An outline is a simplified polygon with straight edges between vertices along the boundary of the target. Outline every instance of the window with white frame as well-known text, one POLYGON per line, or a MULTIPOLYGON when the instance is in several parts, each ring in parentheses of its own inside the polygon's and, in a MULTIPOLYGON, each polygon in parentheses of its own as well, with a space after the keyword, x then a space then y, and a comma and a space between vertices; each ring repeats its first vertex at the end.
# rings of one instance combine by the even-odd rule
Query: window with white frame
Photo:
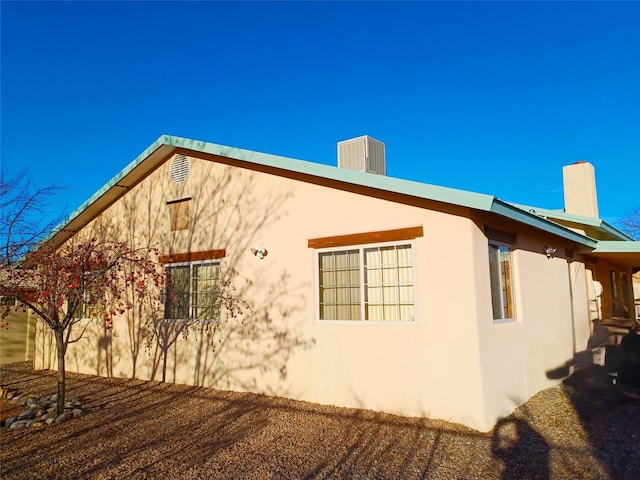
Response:
POLYGON ((203 262, 201 263, 190 263, 169 265, 166 267, 165 302, 164 318, 172 320, 218 320, 220 311, 220 262, 203 262))
POLYGON ((514 290, 512 268, 512 253, 509 245, 493 242, 489 242, 489 262, 491 293, 494 320, 507 320, 515 318, 514 290))
POLYGON ((414 249, 412 243, 387 244, 345 247, 340 249, 326 249, 318 252, 319 304, 319 320, 374 321, 413 321, 415 317, 414 286, 414 249))

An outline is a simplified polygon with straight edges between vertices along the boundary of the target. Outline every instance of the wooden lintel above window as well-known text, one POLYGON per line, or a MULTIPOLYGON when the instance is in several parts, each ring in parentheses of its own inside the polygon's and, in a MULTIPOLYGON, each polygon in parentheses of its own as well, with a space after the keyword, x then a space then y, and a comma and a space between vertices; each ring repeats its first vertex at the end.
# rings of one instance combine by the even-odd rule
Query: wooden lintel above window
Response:
POLYGON ((220 249, 218 250, 212 250, 196 252, 181 253, 177 253, 165 255, 161 255, 159 258, 159 262, 164 264, 169 263, 179 263, 197 261, 216 259, 222 258, 226 256, 226 249, 220 249))
POLYGON ((400 229, 370 232, 319 238, 308 239, 308 247, 316 249, 375 243, 388 242, 406 240, 411 240, 424 235, 423 226, 413 227, 400 229))

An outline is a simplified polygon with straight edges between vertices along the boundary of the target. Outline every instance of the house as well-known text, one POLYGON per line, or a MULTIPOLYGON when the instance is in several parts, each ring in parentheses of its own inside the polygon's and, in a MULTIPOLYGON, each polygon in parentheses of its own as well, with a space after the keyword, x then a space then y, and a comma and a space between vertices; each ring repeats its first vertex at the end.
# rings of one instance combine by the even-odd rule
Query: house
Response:
MULTIPOLYGON (((113 330, 88 317, 81 340, 68 346, 67 369, 75 372, 159 380, 283 396, 311 402, 446 419, 484 431, 537 392, 558 382, 547 374, 586 348, 595 317, 617 325, 635 323, 631 277, 640 265, 640 243, 598 218, 594 166, 583 162, 564 167, 565 209, 556 211, 511 204, 493 196, 387 177, 383 144, 367 136, 339 143, 339 168, 166 135, 158 139, 77 210, 48 239, 55 245, 98 225, 136 247, 158 245, 168 280, 162 308, 132 309, 114 321, 113 330), (243 307, 211 320, 219 307, 212 292, 220 293, 225 286, 243 307)), ((49 332, 39 330, 35 368, 57 368, 49 332)))

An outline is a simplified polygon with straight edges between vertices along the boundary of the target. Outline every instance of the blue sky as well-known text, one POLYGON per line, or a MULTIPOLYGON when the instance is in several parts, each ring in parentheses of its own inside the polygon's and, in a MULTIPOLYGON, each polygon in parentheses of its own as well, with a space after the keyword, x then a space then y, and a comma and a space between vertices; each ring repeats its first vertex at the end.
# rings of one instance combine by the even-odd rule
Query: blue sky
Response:
POLYGON ((327 164, 336 165, 336 142, 366 134, 386 143, 387 175, 495 195, 504 200, 546 208, 562 208, 562 166, 584 159, 595 165, 601 217, 613 225, 640 205, 640 2, 65 2, 1 2, 1 169, 14 174, 26 167, 34 184, 66 186, 64 194, 55 198, 55 212, 72 212, 163 133, 327 164))

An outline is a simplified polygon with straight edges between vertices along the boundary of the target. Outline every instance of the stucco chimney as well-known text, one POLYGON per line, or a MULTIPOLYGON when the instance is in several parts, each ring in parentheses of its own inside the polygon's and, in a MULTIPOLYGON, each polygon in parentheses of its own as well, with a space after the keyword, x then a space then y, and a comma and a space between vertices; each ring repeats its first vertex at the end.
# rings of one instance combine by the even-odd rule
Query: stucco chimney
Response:
POLYGON ((338 142, 338 166, 343 168, 382 175, 386 175, 385 144, 367 135, 355 138, 338 142))
POLYGON ((595 174, 595 169, 591 163, 583 161, 578 162, 563 167, 563 178, 564 198, 565 212, 573 214, 595 218, 599 218, 595 174))

